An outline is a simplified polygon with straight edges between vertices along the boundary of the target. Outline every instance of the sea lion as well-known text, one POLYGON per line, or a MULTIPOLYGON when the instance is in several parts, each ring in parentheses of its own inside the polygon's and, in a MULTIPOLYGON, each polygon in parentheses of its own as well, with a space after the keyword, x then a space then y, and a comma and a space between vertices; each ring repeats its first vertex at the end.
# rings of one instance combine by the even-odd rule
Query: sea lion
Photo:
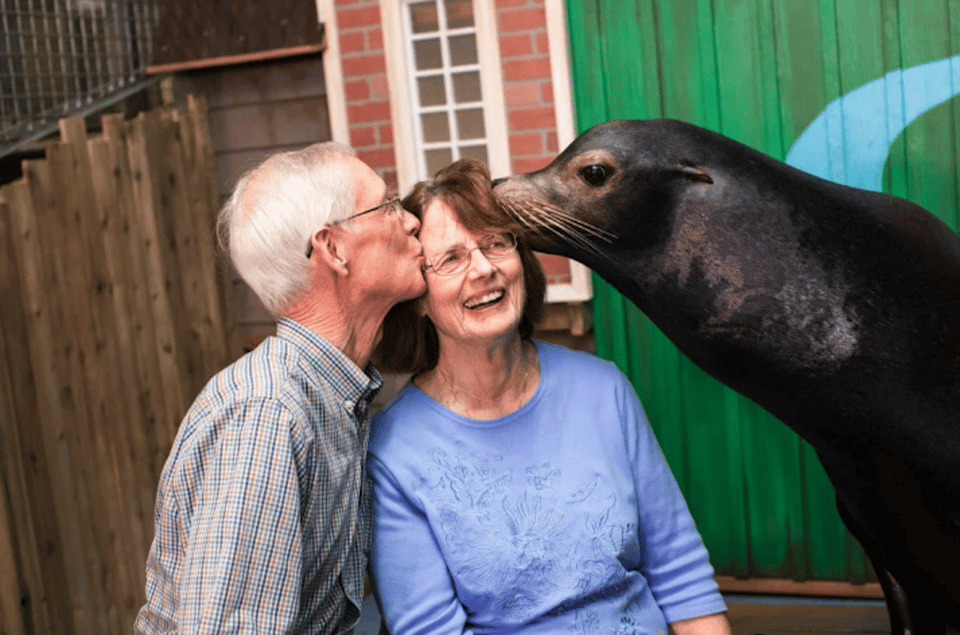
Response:
POLYGON ((611 121, 585 131, 544 170, 495 181, 497 199, 537 250, 571 257, 592 268, 640 308, 692 361, 713 377, 759 404, 813 445, 836 491, 841 517, 866 550, 882 584, 894 634, 943 634, 947 624, 960 629, 960 276, 960 238, 928 211, 897 197, 838 185, 798 170, 727 137, 677 120, 611 121))

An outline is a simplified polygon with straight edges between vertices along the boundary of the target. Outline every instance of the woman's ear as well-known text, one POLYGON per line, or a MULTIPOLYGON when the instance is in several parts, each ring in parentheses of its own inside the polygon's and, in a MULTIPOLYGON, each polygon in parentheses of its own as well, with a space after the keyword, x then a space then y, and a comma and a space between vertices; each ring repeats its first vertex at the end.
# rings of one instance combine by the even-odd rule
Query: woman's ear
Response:
POLYGON ((349 275, 347 256, 348 246, 345 233, 330 226, 323 226, 312 237, 314 252, 329 267, 340 275, 345 277, 349 275))

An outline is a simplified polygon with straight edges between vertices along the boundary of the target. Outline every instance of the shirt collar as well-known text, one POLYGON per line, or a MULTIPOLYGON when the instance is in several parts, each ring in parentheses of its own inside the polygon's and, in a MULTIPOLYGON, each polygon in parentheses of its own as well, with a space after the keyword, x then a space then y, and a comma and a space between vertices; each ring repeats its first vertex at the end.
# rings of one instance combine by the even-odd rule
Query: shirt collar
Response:
POLYGON ((343 401, 351 409, 362 400, 368 403, 375 397, 383 384, 382 376, 370 363, 362 371, 350 358, 324 338, 298 322, 286 317, 281 317, 278 322, 276 337, 287 342, 301 353, 302 363, 311 371, 310 376, 319 376, 326 380, 343 401))

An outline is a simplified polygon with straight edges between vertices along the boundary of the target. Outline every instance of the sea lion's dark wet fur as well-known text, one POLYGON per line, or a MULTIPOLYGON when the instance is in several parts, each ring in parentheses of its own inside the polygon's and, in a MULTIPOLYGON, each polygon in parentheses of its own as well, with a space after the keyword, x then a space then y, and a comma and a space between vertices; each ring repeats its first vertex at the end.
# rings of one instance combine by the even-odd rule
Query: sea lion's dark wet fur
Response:
POLYGON ((755 401, 811 443, 835 487, 843 520, 864 546, 883 584, 894 633, 943 633, 945 622, 960 629, 960 304, 960 238, 923 208, 896 197, 842 186, 809 175, 728 138, 679 121, 612 121, 585 132, 544 170, 499 181, 495 189, 505 209, 525 226, 534 248, 579 260, 599 273, 639 307, 691 359, 713 377, 755 401))

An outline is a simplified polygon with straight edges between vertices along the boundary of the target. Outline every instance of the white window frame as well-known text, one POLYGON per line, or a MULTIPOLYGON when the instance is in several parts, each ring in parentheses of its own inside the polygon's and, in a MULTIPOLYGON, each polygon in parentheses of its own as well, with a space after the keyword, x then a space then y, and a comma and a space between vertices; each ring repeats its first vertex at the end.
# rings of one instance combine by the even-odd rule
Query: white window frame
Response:
MULTIPOLYGON (((423 161, 419 136, 419 118, 412 105, 416 102, 416 80, 407 63, 407 56, 412 44, 403 38, 403 0, 380 0, 381 16, 385 51, 404 51, 403 55, 386 55, 388 83, 391 95, 397 96, 391 100, 398 182, 401 191, 408 191, 418 181, 427 178, 423 161)), ((495 8, 493 0, 473 0, 473 5, 486 137, 488 164, 493 178, 510 175, 510 162, 499 46, 484 46, 490 42, 498 42, 495 8)))

